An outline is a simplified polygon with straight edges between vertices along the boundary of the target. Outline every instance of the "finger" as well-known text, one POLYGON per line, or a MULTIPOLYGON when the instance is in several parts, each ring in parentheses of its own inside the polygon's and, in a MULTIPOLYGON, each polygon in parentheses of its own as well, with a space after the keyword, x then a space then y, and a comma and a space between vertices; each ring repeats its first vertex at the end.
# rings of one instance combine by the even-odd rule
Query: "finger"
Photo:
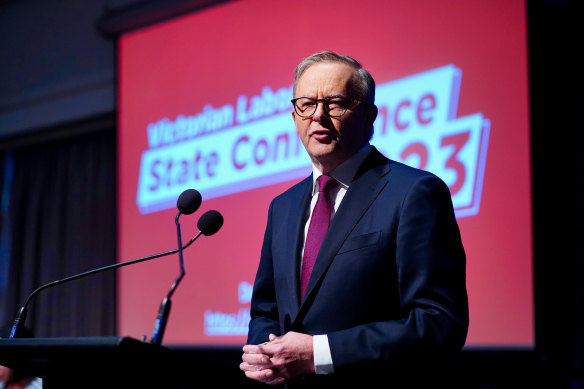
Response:
POLYGON ((244 353, 242 356, 242 360, 247 363, 254 365, 267 365, 271 364, 271 360, 270 359, 267 355, 261 354, 254 354, 244 353))
POLYGON ((266 368, 265 366, 259 365, 250 364, 246 362, 242 362, 239 366, 241 371, 248 372, 258 372, 262 370, 265 370, 266 368))
POLYGON ((270 357, 274 355, 274 352, 278 349, 271 343, 264 343, 266 344, 258 345, 248 345, 244 346, 243 350, 245 354, 261 354, 266 355, 270 357))
POLYGON ((276 385, 284 383, 285 378, 275 375, 274 371, 270 369, 258 371, 245 371, 245 375, 249 378, 258 381, 268 384, 272 385, 276 385))
POLYGON ((272 341, 278 338, 276 335, 272 334, 269 335, 269 340, 272 341))
POLYGON ((243 348, 244 353, 257 354, 263 354, 264 345, 245 345, 243 348))
POLYGON ((256 345, 254 344, 248 344, 243 346, 243 350, 245 351, 247 349, 257 349, 261 350, 264 347, 270 343, 266 341, 266 342, 261 343, 256 345))
POLYGON ((242 362, 239 366, 242 371, 251 371, 249 372, 259 371, 264 369, 266 368, 260 365, 256 365, 250 364, 246 362, 242 362))
POLYGON ((285 377, 281 376, 276 369, 266 369, 264 377, 263 382, 270 385, 276 385, 283 384, 285 381, 285 377))

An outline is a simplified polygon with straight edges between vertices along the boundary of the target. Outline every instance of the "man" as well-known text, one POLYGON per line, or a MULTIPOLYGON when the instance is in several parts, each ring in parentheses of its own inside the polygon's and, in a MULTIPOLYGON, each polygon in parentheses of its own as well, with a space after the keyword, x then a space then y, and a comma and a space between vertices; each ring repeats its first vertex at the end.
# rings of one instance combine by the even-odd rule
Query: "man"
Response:
POLYGON ((447 186, 434 175, 387 159, 369 144, 377 111, 374 101, 375 84, 371 76, 354 59, 331 52, 321 52, 304 59, 296 68, 292 115, 300 138, 312 161, 313 174, 274 199, 270 206, 267 225, 252 297, 248 343, 243 349, 241 368, 249 378, 266 383, 324 387, 378 382, 383 379, 413 383, 412 371, 421 376, 427 374, 427 363, 460 350, 465 342, 468 325, 468 308, 465 281, 465 255, 447 186), (313 238, 319 235, 324 223, 325 238, 313 238))

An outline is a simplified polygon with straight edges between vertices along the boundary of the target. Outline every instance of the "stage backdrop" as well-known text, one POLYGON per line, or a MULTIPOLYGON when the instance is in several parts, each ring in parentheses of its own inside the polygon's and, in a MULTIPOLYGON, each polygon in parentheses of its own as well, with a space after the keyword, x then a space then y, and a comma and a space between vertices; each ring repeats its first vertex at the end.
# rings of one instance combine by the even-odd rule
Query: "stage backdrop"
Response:
MULTIPOLYGON (((310 173, 310 161, 297 137, 291 115, 293 69, 303 57, 327 48, 357 58, 376 80, 379 112, 372 143, 390 158, 434 172, 449 184, 468 259, 467 282, 470 304, 469 346, 534 346, 527 55, 525 2, 521 1, 337 1, 287 2, 264 0, 230 2, 121 36, 119 47, 119 260, 123 261, 177 248, 175 223, 176 199, 183 190, 193 187, 202 193, 204 203, 195 214, 180 217, 185 242, 197 233, 196 222, 205 210, 216 209, 224 215, 225 225, 215 236, 203 237, 185 251, 186 274, 173 297, 173 304, 164 340, 168 344, 243 345, 246 336, 252 284, 257 267, 270 199, 310 173)), ((122 269, 119 278, 119 335, 150 338, 160 302, 180 272, 177 254, 122 269)))

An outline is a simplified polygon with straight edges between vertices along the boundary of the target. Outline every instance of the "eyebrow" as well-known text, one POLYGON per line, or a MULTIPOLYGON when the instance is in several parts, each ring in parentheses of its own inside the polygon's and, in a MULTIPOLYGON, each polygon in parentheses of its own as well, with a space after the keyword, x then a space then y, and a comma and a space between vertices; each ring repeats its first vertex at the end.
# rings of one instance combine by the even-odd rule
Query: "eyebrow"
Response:
MULTIPOLYGON (((338 98, 338 97, 346 99, 350 99, 348 97, 343 95, 337 94, 335 95, 330 95, 323 98, 325 99, 338 98)), ((316 100, 315 98, 307 96, 302 96, 298 98, 308 98, 316 100)))

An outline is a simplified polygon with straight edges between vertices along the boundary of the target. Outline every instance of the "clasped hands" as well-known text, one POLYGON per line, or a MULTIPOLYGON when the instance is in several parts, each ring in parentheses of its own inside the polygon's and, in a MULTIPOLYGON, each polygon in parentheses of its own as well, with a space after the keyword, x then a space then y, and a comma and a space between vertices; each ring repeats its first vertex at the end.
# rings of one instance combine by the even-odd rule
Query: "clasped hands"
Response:
POLYGON ((309 374, 315 371, 314 363, 313 346, 312 336, 295 332, 289 332, 280 337, 270 334, 269 341, 258 345, 244 345, 243 350, 242 362, 239 368, 244 371, 247 377, 267 384, 274 385, 283 384, 286 379, 309 374))

